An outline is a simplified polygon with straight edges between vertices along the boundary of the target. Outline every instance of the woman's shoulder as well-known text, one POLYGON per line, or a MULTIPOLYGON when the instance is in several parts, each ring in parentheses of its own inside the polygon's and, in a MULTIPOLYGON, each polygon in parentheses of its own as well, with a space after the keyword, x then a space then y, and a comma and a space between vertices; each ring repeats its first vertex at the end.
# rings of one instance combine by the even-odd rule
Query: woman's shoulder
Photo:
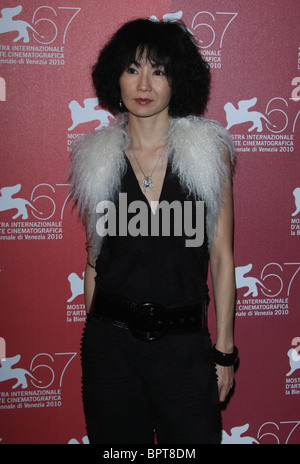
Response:
POLYGON ((89 133, 77 139, 73 146, 69 175, 72 191, 76 190, 80 191, 80 195, 84 192, 92 191, 96 188, 105 188, 109 189, 108 184, 116 173, 124 171, 126 163, 123 154, 128 142, 128 138, 123 124, 117 121, 115 123, 102 129, 89 133))
POLYGON ((120 120, 116 120, 109 125, 80 136, 74 141, 72 153, 72 157, 73 157, 79 154, 85 154, 86 152, 90 153, 96 150, 98 156, 105 155, 108 150, 114 149, 126 143, 127 136, 124 127, 124 122, 120 120))
POLYGON ((188 116, 181 118, 174 118, 173 123, 177 128, 190 131, 195 135, 201 136, 205 136, 205 135, 213 137, 223 136, 229 139, 232 139, 229 133, 221 124, 221 123, 216 120, 211 119, 200 116, 188 116))
POLYGON ((215 153, 216 156, 221 153, 227 152, 233 163, 235 156, 235 152, 234 143, 230 134, 218 121, 200 116, 189 116, 182 118, 177 118, 173 120, 174 132, 177 136, 176 138, 182 142, 191 146, 198 150, 203 148, 206 153, 215 153))

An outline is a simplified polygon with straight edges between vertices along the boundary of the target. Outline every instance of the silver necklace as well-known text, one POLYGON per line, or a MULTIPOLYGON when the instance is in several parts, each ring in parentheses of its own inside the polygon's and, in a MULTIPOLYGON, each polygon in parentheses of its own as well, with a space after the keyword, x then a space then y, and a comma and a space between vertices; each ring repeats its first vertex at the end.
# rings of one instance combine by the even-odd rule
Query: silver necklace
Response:
POLYGON ((153 181, 152 177, 155 170, 158 164, 164 153, 166 146, 167 145, 165 145, 161 152, 155 165, 151 173, 152 174, 146 175, 144 172, 135 154, 133 147, 132 146, 131 151, 142 173, 144 177, 143 182, 143 187, 144 193, 146 192, 147 188, 152 189, 153 187, 153 181))

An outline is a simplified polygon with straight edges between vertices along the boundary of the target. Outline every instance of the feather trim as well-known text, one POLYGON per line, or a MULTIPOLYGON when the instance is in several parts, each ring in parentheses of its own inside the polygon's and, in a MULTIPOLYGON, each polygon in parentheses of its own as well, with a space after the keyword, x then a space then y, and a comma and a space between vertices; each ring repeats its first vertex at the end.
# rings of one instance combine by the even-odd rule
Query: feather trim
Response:
POLYGON ((84 221, 86 213, 90 216, 88 226, 87 235, 87 239, 92 241, 93 251, 93 257, 96 258, 100 250, 102 238, 96 232, 96 223, 98 218, 96 214, 96 207, 99 202, 107 200, 114 201, 120 188, 122 176, 124 175, 126 168, 126 164, 124 153, 130 142, 124 127, 124 121, 117 120, 117 121, 104 129, 98 130, 78 138, 75 142, 71 157, 70 179, 72 196, 76 203, 80 214, 84 221))
POLYGON ((177 119, 171 128, 170 141, 173 155, 172 166, 174 171, 178 173, 179 178, 181 182, 196 199, 200 199, 204 201, 207 209, 206 220, 206 226, 209 245, 212 244, 214 236, 217 232, 216 228, 219 211, 225 189, 230 186, 232 172, 228 168, 226 161, 230 158, 230 164, 233 165, 235 158, 235 154, 234 145, 230 135, 218 122, 208 119, 190 116, 190 117, 177 119))
MULTIPOLYGON (((230 158, 232 166, 234 162, 234 144, 228 132, 218 122, 208 119, 190 116, 186 118, 175 118, 170 120, 167 142, 170 150, 172 169, 179 177, 181 184, 187 188, 189 192, 194 198, 203 200, 206 205, 206 224, 209 246, 213 243, 214 236, 217 232, 216 228, 219 211, 225 189, 229 187, 231 178, 231 172, 226 161, 230 158)), ((114 201, 119 192, 122 178, 126 169, 126 164, 124 152, 130 144, 130 140, 125 130, 126 120, 121 118, 108 127, 93 132, 76 140, 72 154, 70 171, 71 193, 83 218, 87 212, 90 216, 88 231, 88 239, 92 240, 94 259, 98 256, 101 246, 101 238, 96 232, 96 224, 97 220, 96 207, 100 201, 114 201)))

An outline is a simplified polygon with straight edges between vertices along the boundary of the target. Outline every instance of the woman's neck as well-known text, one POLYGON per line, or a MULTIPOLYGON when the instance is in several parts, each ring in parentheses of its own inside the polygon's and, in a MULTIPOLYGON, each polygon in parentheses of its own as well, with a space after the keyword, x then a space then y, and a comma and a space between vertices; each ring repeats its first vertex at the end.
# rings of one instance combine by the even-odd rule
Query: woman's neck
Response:
POLYGON ((160 117, 144 118, 136 117, 132 115, 129 115, 128 124, 128 132, 131 140, 131 144, 134 149, 146 150, 147 151, 152 148, 157 148, 164 145, 165 143, 169 121, 169 115, 161 115, 160 117))

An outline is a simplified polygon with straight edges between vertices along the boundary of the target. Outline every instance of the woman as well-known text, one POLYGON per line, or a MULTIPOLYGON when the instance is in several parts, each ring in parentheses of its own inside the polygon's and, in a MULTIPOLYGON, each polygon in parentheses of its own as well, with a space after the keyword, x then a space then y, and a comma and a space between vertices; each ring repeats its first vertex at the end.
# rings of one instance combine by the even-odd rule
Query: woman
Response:
POLYGON ((201 56, 184 24, 138 19, 125 24, 115 34, 101 52, 93 70, 93 79, 100 105, 118 116, 114 124, 87 136, 75 146, 71 169, 72 192, 86 223, 88 256, 85 274, 85 304, 88 315, 82 343, 83 399, 88 435, 91 443, 153 443, 154 429, 159 443, 220 443, 221 428, 219 401, 225 400, 234 382, 233 365, 237 355, 233 339, 233 327, 235 288, 232 246, 233 218, 231 183, 231 168, 234 149, 228 134, 218 123, 202 118, 209 97, 210 69, 201 56), (206 322, 208 256, 210 261, 217 325, 217 342, 212 350, 206 322), (162 225, 153 233, 153 223, 160 220, 162 225), (199 212, 204 203, 205 218, 199 212), (199 240, 201 226, 205 232, 199 240), (194 243, 191 237, 191 230, 195 232, 194 243))

